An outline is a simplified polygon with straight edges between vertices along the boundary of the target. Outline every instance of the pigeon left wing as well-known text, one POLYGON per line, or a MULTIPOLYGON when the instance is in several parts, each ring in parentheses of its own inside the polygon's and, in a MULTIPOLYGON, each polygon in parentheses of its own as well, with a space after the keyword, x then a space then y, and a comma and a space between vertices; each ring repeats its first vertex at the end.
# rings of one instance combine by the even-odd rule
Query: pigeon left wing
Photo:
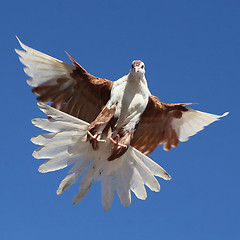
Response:
POLYGON ((169 150, 173 147, 176 147, 178 145, 179 141, 183 142, 188 140, 190 136, 194 135, 201 130, 206 126, 212 123, 222 117, 226 116, 228 113, 221 115, 216 115, 198 111, 185 107, 193 103, 187 103, 167 104, 159 101, 158 97, 150 96, 148 104, 135 131, 134 136, 131 142, 131 145, 143 153, 147 155, 151 153, 158 145, 163 144, 165 150, 169 150))
POLYGON ((72 61, 73 65, 61 61, 31 48, 25 45, 18 39, 21 46, 25 51, 19 50, 15 50, 19 55, 20 60, 26 67, 24 70, 27 75, 32 78, 26 82, 33 88, 32 92, 38 95, 37 100, 46 103, 51 103, 51 106, 64 112, 90 123, 94 120, 110 98, 110 94, 113 82, 106 79, 95 77, 89 73, 73 59, 68 55, 72 61))

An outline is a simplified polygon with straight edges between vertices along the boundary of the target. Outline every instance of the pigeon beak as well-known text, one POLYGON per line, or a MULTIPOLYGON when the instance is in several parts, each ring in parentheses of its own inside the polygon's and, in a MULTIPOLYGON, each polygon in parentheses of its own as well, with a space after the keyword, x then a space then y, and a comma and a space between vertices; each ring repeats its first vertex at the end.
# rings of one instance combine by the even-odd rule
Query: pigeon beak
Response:
POLYGON ((139 67, 134 67, 134 72, 139 72, 139 67))

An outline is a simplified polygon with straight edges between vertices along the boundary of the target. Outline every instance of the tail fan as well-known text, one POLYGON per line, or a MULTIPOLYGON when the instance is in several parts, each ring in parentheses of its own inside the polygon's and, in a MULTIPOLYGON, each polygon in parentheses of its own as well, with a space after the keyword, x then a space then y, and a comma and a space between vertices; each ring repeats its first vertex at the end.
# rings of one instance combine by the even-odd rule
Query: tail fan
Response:
POLYGON ((110 210, 114 196, 116 190, 122 204, 127 207, 131 204, 131 191, 140 199, 145 200, 147 196, 145 187, 144 185, 148 186, 152 191, 160 192, 160 186, 155 176, 157 176, 167 180, 171 179, 170 175, 161 167, 149 158, 134 148, 130 146, 126 153, 119 158, 113 161, 106 161, 111 153, 112 144, 108 141, 105 143, 99 143, 99 150, 93 150, 91 144, 85 141, 87 134, 89 123, 83 121, 42 103, 38 103, 39 108, 51 119, 32 119, 34 125, 42 129, 50 132, 31 138, 33 143, 42 146, 33 152, 33 156, 38 159, 50 159, 39 167, 39 172, 44 173, 59 170, 71 165, 72 167, 68 174, 61 182, 56 194, 61 194, 73 184, 82 176, 79 191, 73 199, 73 203, 77 204, 83 199, 90 189, 93 181, 101 180, 102 203, 104 210, 110 210))

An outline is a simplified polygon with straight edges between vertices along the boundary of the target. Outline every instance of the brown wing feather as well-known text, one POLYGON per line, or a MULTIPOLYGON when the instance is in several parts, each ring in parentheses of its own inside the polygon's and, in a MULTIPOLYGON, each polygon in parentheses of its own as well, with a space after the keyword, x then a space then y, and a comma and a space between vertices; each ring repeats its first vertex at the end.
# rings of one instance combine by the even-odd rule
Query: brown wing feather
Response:
POLYGON ((90 74, 81 66, 70 56, 69 57, 72 61, 75 68, 71 73, 69 77, 61 77, 56 80, 56 84, 52 85, 47 81, 37 87, 33 88, 32 92, 38 95, 37 100, 46 103, 51 102, 51 106, 52 106, 69 114, 76 117, 88 122, 92 122, 94 120, 110 98, 110 93, 112 86, 113 82, 106 79, 99 78, 94 76, 90 74))
POLYGON ((176 131, 172 128, 171 124, 172 118, 181 118, 183 112, 189 111, 185 106, 190 104, 187 103, 183 104, 184 103, 174 104, 167 104, 160 102, 158 98, 154 96, 150 96, 148 104, 144 112, 141 117, 141 119, 137 127, 132 140, 131 145, 140 151, 145 154, 149 154, 160 144, 164 144, 164 149, 169 150, 173 147, 177 147, 179 140, 176 131))

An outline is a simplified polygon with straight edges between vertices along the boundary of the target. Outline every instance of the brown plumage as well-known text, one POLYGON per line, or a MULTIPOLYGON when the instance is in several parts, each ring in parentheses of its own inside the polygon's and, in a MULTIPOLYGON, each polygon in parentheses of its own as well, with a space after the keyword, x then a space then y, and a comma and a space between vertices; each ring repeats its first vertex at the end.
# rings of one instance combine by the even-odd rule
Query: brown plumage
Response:
POLYGON ((72 61, 75 68, 73 70, 68 77, 61 77, 56 79, 56 83, 52 85, 48 83, 53 79, 50 79, 37 87, 33 88, 32 92, 38 95, 37 100, 41 102, 47 103, 51 103, 51 106, 69 114, 73 116, 81 119, 88 122, 92 122, 97 116, 107 102, 110 96, 110 93, 113 82, 106 79, 96 77, 90 74, 74 60, 68 55, 72 61), (64 84, 69 86, 64 89, 64 84))
MULTIPOLYGON (((89 130, 93 135, 98 132, 99 128, 104 124, 103 134, 107 134, 109 130, 113 132, 118 119, 114 115, 116 110, 116 106, 108 110, 106 106, 110 98, 113 82, 109 80, 93 76, 89 73, 68 54, 73 64, 73 66, 48 56, 33 49, 36 53, 38 59, 46 58, 45 62, 56 62, 56 69, 60 68, 62 74, 57 74, 52 78, 50 77, 39 84, 33 81, 28 83, 33 86, 32 92, 38 96, 37 100, 41 102, 48 103, 53 107, 80 119, 90 123, 89 130), (63 72, 61 68, 65 68, 63 72)), ((179 142, 179 133, 175 132, 178 126, 173 127, 173 119, 181 119, 183 114, 190 110, 185 106, 189 103, 170 104, 162 103, 157 97, 150 95, 147 106, 141 116, 139 121, 133 130, 128 132, 119 130, 118 133, 119 143, 125 145, 130 145, 145 154, 150 154, 159 144, 163 144, 165 150, 169 150, 173 147, 177 146, 179 142)), ((110 159, 110 161, 122 155, 126 150, 115 149, 110 159)), ((136 60, 132 63, 136 68, 145 67, 141 60, 136 60)), ((17 50, 21 61, 28 66, 25 62, 24 57, 25 52, 17 50)), ((20 42, 21 46, 27 51, 33 51, 31 49, 20 42)), ((92 144, 97 148, 97 143, 92 144)), ((30 77, 33 74, 29 73, 30 77)), ((195 132, 200 131, 195 129, 195 132)), ((114 139, 118 138, 115 135, 114 139)))
MULTIPOLYGON (((96 77, 90 74, 68 54, 75 67, 69 78, 58 78, 56 85, 48 86, 48 82, 38 87, 33 88, 32 92, 38 95, 37 100, 42 102, 49 103, 54 107, 71 115, 91 123, 90 129, 92 129, 102 122, 104 123, 112 118, 114 111, 105 111, 101 112, 109 99, 113 82, 109 80, 96 77), (62 84, 66 84, 68 82, 72 83, 65 89, 61 90, 62 84)), ((160 144, 164 144, 164 148, 167 150, 177 146, 179 141, 176 134, 175 130, 173 130, 170 123, 171 123, 172 118, 181 118, 183 112, 187 111, 186 104, 167 104, 160 102, 158 98, 154 96, 151 96, 146 109, 142 115, 141 119, 135 131, 132 135, 131 145, 143 153, 149 154, 160 144)), ((109 159, 116 159, 113 156, 109 159)), ((116 157, 120 155, 115 153, 116 157)), ((94 134, 94 129, 92 133, 94 134)))
POLYGON ((176 132, 171 126, 171 122, 173 118, 177 118, 177 119, 182 117, 182 113, 189 110, 184 106, 189 105, 189 103, 167 104, 160 102, 158 98, 154 96, 151 96, 146 109, 142 115, 141 119, 137 127, 132 140, 131 145, 136 148, 143 153, 149 155, 158 145, 163 144, 165 150, 169 150, 173 147, 177 146, 179 142, 176 132))
POLYGON ((105 210, 109 210, 116 190, 123 206, 129 206, 131 202, 131 191, 140 199, 146 199, 147 195, 144 185, 146 185, 153 191, 160 191, 160 186, 155 175, 169 181, 172 177, 159 165, 146 156, 152 152, 158 145, 163 144, 165 150, 169 150, 180 142, 188 141, 189 137, 200 131, 206 126, 222 117, 227 115, 227 112, 221 116, 197 111, 185 106, 189 104, 166 104, 150 94, 145 76, 145 64, 139 60, 133 61, 129 74, 126 75, 114 82, 93 76, 69 56, 73 65, 68 64, 26 46, 19 41, 20 44, 25 51, 15 50, 20 56, 20 60, 26 67, 24 72, 32 78, 26 82, 33 88, 39 102, 50 103, 52 107, 42 103, 38 103, 39 108, 47 115, 49 119, 32 119, 33 125, 50 132, 32 138, 32 143, 42 146, 33 152, 33 156, 38 159, 49 159, 38 168, 40 172, 55 171, 73 165, 69 173, 62 181, 57 191, 59 195, 79 179, 82 174, 79 192, 73 199, 74 204, 79 203, 88 192, 93 182, 101 179, 102 203, 105 210))

